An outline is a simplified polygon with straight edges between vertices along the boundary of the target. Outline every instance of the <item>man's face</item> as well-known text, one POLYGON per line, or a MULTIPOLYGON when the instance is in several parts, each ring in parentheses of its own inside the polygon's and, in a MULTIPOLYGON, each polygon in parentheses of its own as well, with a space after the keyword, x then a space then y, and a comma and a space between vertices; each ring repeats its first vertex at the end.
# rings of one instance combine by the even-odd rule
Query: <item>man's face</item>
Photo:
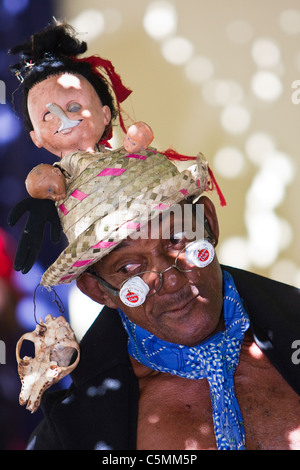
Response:
MULTIPOLYGON (((198 344, 216 332, 220 327, 222 304, 222 274, 216 256, 209 266, 189 272, 181 272, 173 268, 163 274, 163 283, 161 289, 155 294, 146 298, 145 302, 139 307, 128 307, 117 297, 107 294, 109 298, 106 304, 111 307, 119 307, 128 317, 133 322, 162 339, 167 341, 190 346, 198 344)), ((161 272, 173 264, 179 248, 174 240, 171 226, 170 238, 146 239, 140 239, 134 240, 129 238, 96 265, 96 271, 101 277, 114 286, 118 283, 124 273, 138 272, 152 270, 161 272)))
POLYGON ((37 84, 29 91, 28 98, 28 108, 29 114, 34 130, 30 132, 31 137, 33 141, 39 148, 43 147, 52 153, 60 157, 79 150, 94 151, 95 145, 98 143, 111 119, 111 114, 108 106, 103 106, 96 92, 93 87, 83 76, 73 74, 66 73, 55 76, 51 76, 45 80, 37 84), (58 132, 61 122, 59 118, 50 113, 46 106, 48 103, 54 103, 62 109, 68 118, 74 121, 79 120, 81 121, 78 126, 58 132))

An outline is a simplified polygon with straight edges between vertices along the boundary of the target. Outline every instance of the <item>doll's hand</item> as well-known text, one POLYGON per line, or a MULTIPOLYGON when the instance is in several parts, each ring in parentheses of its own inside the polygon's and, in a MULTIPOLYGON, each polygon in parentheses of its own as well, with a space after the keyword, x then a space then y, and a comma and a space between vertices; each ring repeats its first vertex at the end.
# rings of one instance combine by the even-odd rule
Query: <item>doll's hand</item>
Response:
POLYGON ((25 274, 29 272, 37 258, 40 251, 44 235, 44 231, 46 222, 50 222, 50 235, 52 243, 58 243, 61 237, 62 229, 60 221, 54 201, 43 199, 26 198, 15 205, 9 214, 8 219, 8 223, 11 227, 19 220, 26 211, 29 211, 29 215, 23 232, 19 241, 14 263, 14 269, 25 274))

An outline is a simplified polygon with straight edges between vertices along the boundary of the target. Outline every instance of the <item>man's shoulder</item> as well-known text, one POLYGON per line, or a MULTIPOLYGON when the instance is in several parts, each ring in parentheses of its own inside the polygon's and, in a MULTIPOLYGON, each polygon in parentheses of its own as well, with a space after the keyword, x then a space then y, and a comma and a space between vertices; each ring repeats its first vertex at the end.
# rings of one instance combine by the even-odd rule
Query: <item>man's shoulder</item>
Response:
POLYGON ((294 312, 297 305, 300 309, 300 289, 294 286, 281 282, 277 281, 261 275, 248 271, 228 266, 222 266, 223 269, 232 275, 240 295, 250 303, 261 304, 265 307, 268 305, 273 306, 275 302, 279 309, 282 307, 286 311, 290 309, 294 312))
POLYGON ((243 301, 250 318, 252 330, 256 341, 258 345, 264 352, 271 362, 299 395, 300 393, 300 383, 299 366, 292 361, 293 349, 294 342, 300 340, 300 324, 299 320, 300 302, 300 290, 296 287, 273 280, 250 272, 229 267, 223 266, 232 276, 240 296, 243 301))

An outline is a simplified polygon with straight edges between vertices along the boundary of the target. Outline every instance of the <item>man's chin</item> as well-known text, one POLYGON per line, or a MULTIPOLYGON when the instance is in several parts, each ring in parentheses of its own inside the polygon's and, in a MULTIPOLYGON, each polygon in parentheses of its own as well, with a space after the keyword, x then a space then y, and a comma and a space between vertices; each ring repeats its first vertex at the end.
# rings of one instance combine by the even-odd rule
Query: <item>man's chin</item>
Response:
POLYGON ((190 315, 185 315, 180 318, 164 319, 164 325, 160 324, 158 330, 159 334, 155 335, 167 342, 172 343, 183 345, 190 347, 195 346, 206 340, 210 336, 214 333, 215 329, 215 325, 211 325, 209 328, 208 322, 199 321, 199 317, 196 322, 195 319, 190 315))

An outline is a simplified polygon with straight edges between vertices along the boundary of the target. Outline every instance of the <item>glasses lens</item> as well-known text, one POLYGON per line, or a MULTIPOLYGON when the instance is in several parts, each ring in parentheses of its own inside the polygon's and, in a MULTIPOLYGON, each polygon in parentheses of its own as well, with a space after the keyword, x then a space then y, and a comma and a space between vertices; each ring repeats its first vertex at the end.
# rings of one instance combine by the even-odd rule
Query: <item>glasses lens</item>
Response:
POLYGON ((162 277, 159 272, 153 271, 145 271, 133 276, 128 279, 121 285, 120 292, 120 296, 121 300, 125 303, 129 302, 131 306, 137 306, 144 302, 146 297, 153 295, 161 288, 162 282, 162 277))
POLYGON ((201 239, 188 244, 177 256, 175 264, 180 271, 185 272, 189 272, 196 269, 204 267, 211 263, 214 256, 214 249, 212 245, 205 239, 201 239))
POLYGON ((137 307, 143 304, 150 289, 148 285, 143 281, 141 277, 132 277, 125 282, 120 290, 119 294, 120 298, 124 304, 130 307, 137 307))
POLYGON ((197 255, 197 251, 192 257, 190 253, 196 251, 193 248, 196 242, 193 242, 188 244, 187 245, 184 249, 180 251, 176 258, 175 263, 177 269, 183 272, 189 272, 195 269, 197 269, 197 266, 195 262, 195 258, 197 255))

